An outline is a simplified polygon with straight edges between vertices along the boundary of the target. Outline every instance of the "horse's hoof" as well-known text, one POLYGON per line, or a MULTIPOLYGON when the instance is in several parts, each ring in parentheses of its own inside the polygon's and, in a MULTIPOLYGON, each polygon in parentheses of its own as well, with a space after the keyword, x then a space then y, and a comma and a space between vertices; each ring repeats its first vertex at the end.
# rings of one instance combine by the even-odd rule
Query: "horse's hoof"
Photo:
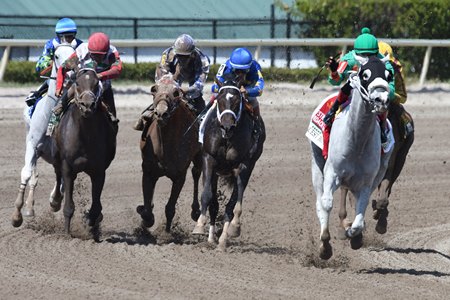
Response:
POLYGON ((191 213, 191 217, 193 221, 197 222, 198 219, 200 215, 201 214, 199 210, 192 210, 191 213))
POLYGON ((330 243, 326 242, 321 245, 319 251, 319 257, 324 260, 327 260, 331 258, 333 254, 332 248, 330 243))
POLYGON ((345 240, 347 239, 346 232, 345 228, 339 227, 337 233, 337 238, 340 240, 345 240))
POLYGON ((24 209, 22 214, 23 214, 24 217, 33 217, 35 216, 35 212, 34 209, 24 209))
POLYGON ((20 227, 22 225, 23 221, 23 219, 21 215, 19 216, 13 216, 12 219, 12 226, 15 227, 20 227))
POLYGON ((352 249, 355 250, 360 249, 362 247, 363 243, 363 234, 361 233, 357 235, 356 235, 350 239, 350 244, 352 249))
POLYGON ((61 208, 61 202, 57 202, 51 201, 50 204, 51 210, 54 212, 58 212, 61 208))
POLYGON ((221 252, 227 252, 226 242, 221 242, 223 243, 219 243, 217 247, 217 250, 221 252))
POLYGON ((388 214, 386 209, 384 210, 379 210, 380 212, 379 216, 375 229, 377 233, 381 234, 385 234, 387 231, 387 216, 388 214))
POLYGON ((98 217, 96 219, 92 219, 91 217, 88 218, 89 222, 88 220, 88 225, 91 227, 98 226, 101 222, 103 219, 103 215, 101 212, 98 217))
POLYGON ((150 213, 141 205, 139 205, 136 209, 137 213, 140 214, 142 219, 141 224, 142 227, 149 228, 153 226, 154 224, 154 217, 153 213, 150 212, 150 213))
POLYGON ((235 225, 232 223, 231 222, 227 230, 227 235, 232 238, 239 237, 241 232, 241 226, 239 225, 235 225))
POLYGON ((196 225, 192 233, 192 234, 197 235, 204 235, 205 233, 205 227, 203 226, 196 225))

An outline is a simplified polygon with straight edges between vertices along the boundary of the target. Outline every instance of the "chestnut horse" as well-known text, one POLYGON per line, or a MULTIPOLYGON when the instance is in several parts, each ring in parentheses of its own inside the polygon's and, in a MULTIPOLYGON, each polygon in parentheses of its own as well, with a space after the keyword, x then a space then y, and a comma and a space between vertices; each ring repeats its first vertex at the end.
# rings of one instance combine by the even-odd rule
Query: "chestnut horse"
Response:
MULTIPOLYGON (((57 186, 63 179, 65 187, 64 202, 65 231, 70 234, 70 223, 76 207, 73 200, 74 182, 78 173, 84 172, 90 176, 91 182, 92 203, 87 218, 89 226, 97 225, 102 219, 102 206, 100 200, 105 180, 105 172, 114 158, 116 150, 116 137, 117 131, 101 101, 102 87, 95 70, 84 68, 77 71, 74 85, 75 93, 74 99, 62 117, 54 132, 55 152, 55 158, 53 164, 56 174, 57 186)), ((59 211, 62 202, 56 198, 50 204, 54 211, 59 211)))
POLYGON ((183 97, 182 90, 170 73, 162 77, 156 84, 151 87, 151 92, 153 96, 154 118, 153 122, 147 122, 143 131, 140 144, 142 159, 142 185, 144 205, 138 205, 137 212, 141 215, 143 227, 150 227, 154 225, 153 204, 153 198, 156 183, 160 177, 165 176, 171 179, 172 187, 169 199, 165 207, 166 221, 165 231, 169 233, 175 213, 177 200, 185 182, 187 170, 193 161, 193 166, 191 170, 194 182, 194 190, 191 217, 196 222, 199 215, 198 190, 198 185, 201 172, 201 146, 198 140, 198 124, 187 130, 196 119, 195 115, 189 108, 183 97))

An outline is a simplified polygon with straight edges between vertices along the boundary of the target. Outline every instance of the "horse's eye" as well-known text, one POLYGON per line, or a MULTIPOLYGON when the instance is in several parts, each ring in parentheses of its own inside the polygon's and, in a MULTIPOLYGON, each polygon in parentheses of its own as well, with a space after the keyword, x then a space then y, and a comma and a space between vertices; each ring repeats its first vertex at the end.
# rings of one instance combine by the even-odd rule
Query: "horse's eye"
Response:
POLYGON ((368 69, 364 71, 362 75, 362 79, 366 81, 369 80, 370 76, 371 78, 371 70, 368 69))

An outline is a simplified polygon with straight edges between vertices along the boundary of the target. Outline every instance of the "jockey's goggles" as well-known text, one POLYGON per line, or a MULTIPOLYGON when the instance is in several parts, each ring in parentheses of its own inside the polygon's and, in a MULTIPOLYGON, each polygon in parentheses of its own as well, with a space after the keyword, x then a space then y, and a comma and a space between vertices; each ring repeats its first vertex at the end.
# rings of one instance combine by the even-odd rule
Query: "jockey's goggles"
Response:
POLYGON ((251 70, 249 69, 237 69, 233 68, 233 72, 238 75, 241 74, 246 74, 251 70))
POLYGON ((58 34, 58 36, 61 42, 65 42, 70 43, 75 39, 76 34, 74 33, 60 33, 62 34, 58 34))

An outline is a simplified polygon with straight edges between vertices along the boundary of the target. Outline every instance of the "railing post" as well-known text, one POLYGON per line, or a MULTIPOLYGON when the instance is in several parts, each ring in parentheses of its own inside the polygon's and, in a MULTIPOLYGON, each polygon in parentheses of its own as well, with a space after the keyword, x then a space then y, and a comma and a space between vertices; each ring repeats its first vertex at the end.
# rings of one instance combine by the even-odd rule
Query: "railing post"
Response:
MULTIPOLYGON (((138 19, 135 18, 133 21, 133 27, 134 39, 138 40, 138 19)), ((136 47, 134 47, 134 63, 137 64, 138 62, 138 48, 136 47)))
POLYGON ((261 45, 257 46, 257 47, 255 51, 254 58, 257 62, 259 60, 261 51, 261 46, 259 46, 261 45))
MULTIPOLYGON (((286 27, 286 38, 291 38, 291 23, 292 25, 291 14, 289 13, 287 14, 286 27)), ((287 47, 286 48, 286 67, 290 69, 291 61, 291 47, 289 46, 287 47)))
POLYGON ((421 72, 419 84, 421 87, 423 86, 425 82, 431 56, 432 47, 430 46, 428 46, 424 57, 423 66, 421 72))
MULTIPOLYGON (((274 39, 275 37, 275 11, 274 4, 271 4, 271 9, 270 28, 270 35, 271 39, 274 39)), ((273 67, 274 67, 275 63, 275 48, 276 47, 272 46, 270 48, 270 66, 273 67)))
MULTIPOLYGON (((212 23, 213 34, 213 38, 214 40, 217 39, 217 20, 213 20, 212 23)), ((217 47, 213 47, 213 63, 216 64, 217 56, 217 47)))
POLYGON ((3 56, 1 60, 0 67, 0 81, 3 81, 6 69, 7 64, 9 59, 10 54, 11 46, 6 46, 5 50, 4 51, 3 56))

